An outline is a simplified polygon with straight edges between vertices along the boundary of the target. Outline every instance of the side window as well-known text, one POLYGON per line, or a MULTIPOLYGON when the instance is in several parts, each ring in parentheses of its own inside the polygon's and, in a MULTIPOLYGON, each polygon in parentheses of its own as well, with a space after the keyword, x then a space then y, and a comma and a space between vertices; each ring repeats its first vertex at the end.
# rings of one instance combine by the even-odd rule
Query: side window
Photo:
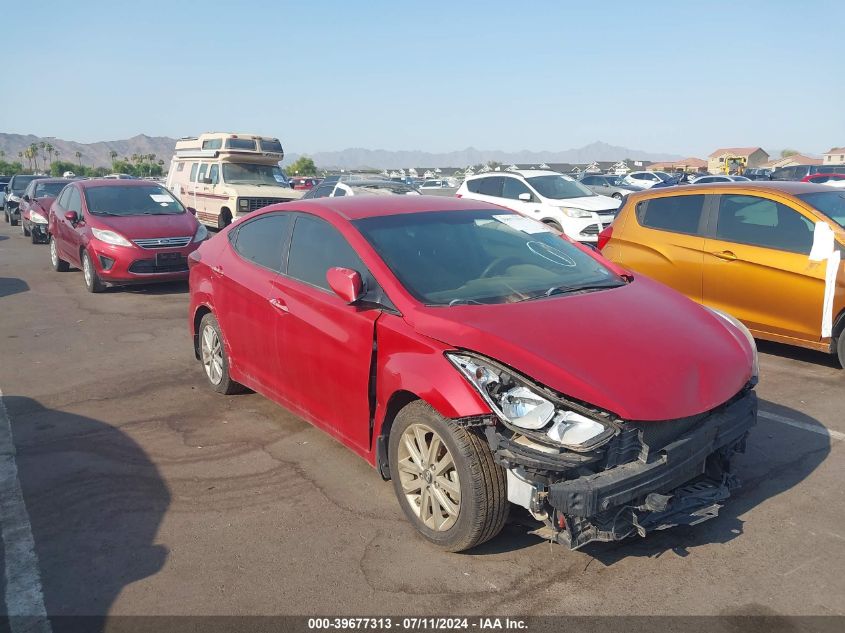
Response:
POLYGON ((334 184, 327 185, 323 185, 317 188, 313 196, 314 198, 318 198, 331 196, 332 191, 334 187, 334 184))
POLYGON ((805 254, 809 254, 812 245, 814 225, 811 221, 789 207, 769 199, 754 196, 736 195, 721 195, 716 232, 716 237, 722 240, 805 254))
POLYGON ((213 184, 217 184, 219 180, 219 164, 212 164, 208 174, 213 184))
POLYGON ((333 194, 334 197, 341 197, 346 195, 346 193, 345 189, 340 186, 337 186, 334 191, 333 194))
POLYGON ((66 186, 62 191, 57 200, 58 205, 62 208, 66 210, 70 193, 70 191, 73 187, 66 186))
POLYGON ((199 170, 197 174, 197 182, 201 183, 203 179, 206 175, 208 167, 208 163, 203 163, 199 165, 199 170))
POLYGON ((222 147, 222 139, 219 138, 215 139, 204 140, 202 144, 202 150, 219 149, 222 147))
POLYGON ((198 163, 192 163, 191 167, 190 176, 190 181, 192 182, 196 182, 196 179, 198 167, 198 163))
POLYGON ((296 219, 289 252, 287 274, 293 278, 323 289, 329 290, 326 274, 331 267, 345 267, 355 269, 366 279, 367 271, 358 256, 341 234, 327 222, 317 218, 306 216, 300 216, 296 219))
POLYGON ((78 190, 76 187, 72 187, 71 186, 66 208, 65 206, 66 211, 75 211, 78 215, 82 216, 82 211, 81 198, 78 190))
POLYGON ((497 197, 501 197, 502 187, 504 178, 500 177, 491 177, 480 179, 479 194, 497 197))
POLYGON ((705 200, 705 195, 682 195, 656 198, 650 199, 642 208, 638 207, 638 215, 641 225, 651 228, 687 234, 697 234, 705 200))
POLYGON ((238 230, 234 244, 235 250, 244 258, 268 269, 279 272, 283 272, 283 262, 282 258, 283 244, 290 222, 291 214, 273 214, 258 218, 242 224, 238 230))
POLYGON ((467 189, 472 193, 480 193, 480 187, 483 179, 476 179, 472 180, 467 180, 467 189))
POLYGON ((586 176, 581 179, 582 184, 587 185, 593 185, 602 184, 597 176, 586 176))
POLYGON ((183 171, 185 164, 183 161, 179 161, 181 162, 178 162, 176 167, 176 171, 179 172, 183 171))
POLYGON ((515 200, 519 199, 519 195, 525 193, 532 194, 525 184, 514 178, 503 178, 503 182, 502 197, 515 200))

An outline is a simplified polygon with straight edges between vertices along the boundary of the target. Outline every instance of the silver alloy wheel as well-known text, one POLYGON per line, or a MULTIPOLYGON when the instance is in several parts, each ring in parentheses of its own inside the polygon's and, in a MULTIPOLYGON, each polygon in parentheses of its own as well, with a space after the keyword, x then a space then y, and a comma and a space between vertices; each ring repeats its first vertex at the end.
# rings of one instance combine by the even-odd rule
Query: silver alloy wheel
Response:
POLYGON ((427 425, 416 423, 408 426, 401 436, 398 449, 398 467, 402 489, 410 506, 425 526, 434 531, 446 531, 454 525, 459 515, 461 499, 460 481, 453 457, 439 434, 427 425))
POLYGON ((85 282, 89 288, 93 286, 93 271, 92 266, 89 255, 85 254, 82 259, 83 259, 83 271, 85 282))
POLYGON ((206 373, 210 381, 215 385, 219 384, 223 376, 223 360, 222 345, 219 337, 215 329, 211 325, 206 325, 202 332, 201 343, 201 352, 202 362, 206 373))
POLYGON ((57 268, 59 260, 58 256, 56 243, 55 238, 50 238, 50 252, 51 262, 54 268, 57 268))

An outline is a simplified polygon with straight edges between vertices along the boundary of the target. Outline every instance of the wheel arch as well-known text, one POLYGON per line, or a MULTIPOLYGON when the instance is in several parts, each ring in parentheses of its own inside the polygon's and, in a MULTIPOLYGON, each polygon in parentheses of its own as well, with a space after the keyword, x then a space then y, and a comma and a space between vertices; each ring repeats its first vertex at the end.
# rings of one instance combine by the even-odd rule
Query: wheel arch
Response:
POLYGON ((193 346, 196 359, 200 360, 199 343, 199 328, 202 320, 206 314, 213 314, 213 312, 209 306, 205 304, 200 304, 195 310, 192 321, 192 332, 193 346))

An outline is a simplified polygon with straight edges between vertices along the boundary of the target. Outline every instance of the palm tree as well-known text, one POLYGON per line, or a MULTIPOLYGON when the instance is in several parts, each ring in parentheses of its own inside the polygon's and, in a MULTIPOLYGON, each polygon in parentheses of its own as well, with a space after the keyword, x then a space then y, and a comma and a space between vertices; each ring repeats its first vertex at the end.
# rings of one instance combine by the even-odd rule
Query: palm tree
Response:
POLYGON ((29 148, 30 150, 30 156, 34 162, 34 167, 35 171, 38 171, 38 160, 37 162, 38 154, 38 146, 36 143, 32 143, 29 148))
POLYGON ((54 148, 51 143, 47 143, 45 148, 48 155, 51 163, 53 162, 52 155, 53 157, 54 148))
POLYGON ((23 153, 23 156, 27 159, 28 167, 29 165, 29 170, 32 171, 32 149, 30 148, 26 148, 23 153))
POLYGON ((109 155, 113 166, 119 153, 114 150, 109 151, 109 155))
POLYGON ((80 169, 82 166, 81 159, 82 153, 78 150, 74 152, 75 157, 77 158, 80 169))

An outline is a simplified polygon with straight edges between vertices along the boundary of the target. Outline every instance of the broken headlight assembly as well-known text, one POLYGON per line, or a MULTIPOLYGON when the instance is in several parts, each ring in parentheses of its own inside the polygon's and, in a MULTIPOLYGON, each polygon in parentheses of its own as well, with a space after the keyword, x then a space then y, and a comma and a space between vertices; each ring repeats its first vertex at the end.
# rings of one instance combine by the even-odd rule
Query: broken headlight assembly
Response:
POLYGON ((534 440, 580 452, 593 449, 609 440, 617 432, 614 427, 580 413, 559 400, 548 390, 525 377, 489 359, 465 352, 447 352, 446 356, 481 395, 505 426, 534 440))

